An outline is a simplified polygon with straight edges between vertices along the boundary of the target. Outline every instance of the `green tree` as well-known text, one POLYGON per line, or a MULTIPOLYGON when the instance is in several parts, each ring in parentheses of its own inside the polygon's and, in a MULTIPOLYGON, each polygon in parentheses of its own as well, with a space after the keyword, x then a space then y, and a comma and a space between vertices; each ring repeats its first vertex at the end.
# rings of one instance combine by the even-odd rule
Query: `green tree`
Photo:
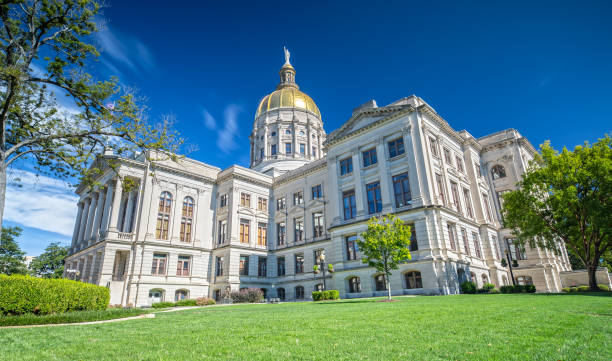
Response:
POLYGON ((607 135, 593 144, 586 143, 570 151, 565 148, 559 153, 547 142, 541 146, 541 154, 536 157, 524 175, 517 190, 505 194, 503 212, 505 225, 513 229, 518 243, 529 243, 531 247, 537 246, 558 252, 562 246, 558 240, 562 240, 568 249, 584 266, 588 272, 590 290, 597 291, 596 271, 602 257, 609 250, 612 224, 612 139, 607 135))
POLYGON ((43 253, 33 259, 29 266, 31 272, 34 276, 48 278, 61 278, 64 270, 64 260, 68 252, 68 246, 63 246, 58 242, 54 242, 47 246, 43 253))
POLYGON ((25 253, 20 248, 16 240, 21 234, 22 230, 20 227, 4 227, 1 232, 0 243, 0 273, 9 275, 14 274, 24 274, 27 272, 27 268, 25 264, 25 253))
POLYGON ((0 2, 0 88, 2 92, 0 98, 0 227, 3 216, 5 197, 7 168, 21 160, 33 163, 38 172, 65 179, 79 178, 81 183, 94 185, 94 179, 103 171, 103 167, 118 167, 119 162, 95 162, 100 153, 109 148, 119 155, 129 155, 139 151, 145 154, 164 154, 164 158, 173 158, 181 140, 171 128, 170 122, 164 121, 155 124, 147 121, 146 108, 134 92, 120 86, 118 79, 98 80, 87 72, 99 55, 92 36, 100 29, 95 20, 100 14, 100 4, 94 0, 6 0, 0 2), (57 101, 59 95, 77 112, 62 111, 57 101))
POLYGON ((369 220, 367 231, 361 234, 357 242, 359 249, 362 254, 362 262, 367 264, 385 275, 386 286, 388 293, 388 300, 391 300, 391 293, 390 278, 392 270, 398 269, 400 263, 411 259, 411 255, 409 249, 411 232, 410 227, 401 220, 393 215, 388 215, 381 218, 374 217, 369 220))

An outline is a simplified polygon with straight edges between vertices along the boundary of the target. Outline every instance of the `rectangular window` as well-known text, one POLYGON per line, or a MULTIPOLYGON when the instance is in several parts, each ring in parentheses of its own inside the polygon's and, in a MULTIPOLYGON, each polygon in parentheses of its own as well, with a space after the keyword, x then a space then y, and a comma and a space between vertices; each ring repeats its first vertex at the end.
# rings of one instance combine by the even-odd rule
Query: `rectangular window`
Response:
POLYGON ((278 257, 277 260, 277 272, 278 276, 284 276, 285 274, 285 257, 278 257))
POLYGON ((295 205, 299 205, 303 203, 303 192, 301 191, 299 191, 293 194, 293 204, 295 205))
POLYGON ((288 142, 286 143, 285 144, 285 154, 292 154, 292 143, 288 142))
POLYGON ((352 173, 353 170, 352 159, 353 158, 350 157, 340 160, 340 174, 343 175, 349 174, 352 173))
POLYGON ((250 209, 250 194, 245 193, 241 193, 241 200, 240 205, 245 207, 249 207, 250 209))
POLYGON ((445 162, 450 165, 452 165, 452 160, 450 150, 446 148, 443 148, 445 162))
POLYGON ((476 173, 478 177, 482 177, 482 174, 480 165, 478 163, 474 162, 474 167, 476 171, 476 173))
POLYGON ((302 241, 304 238, 304 220, 301 218, 297 219, 294 219, 294 242, 302 241))
POLYGON ((523 260, 527 259, 525 251, 525 247, 522 245, 516 244, 514 239, 508 239, 506 240, 508 244, 510 249, 510 253, 512 260, 523 260))
POLYGON ((263 159, 264 157, 264 148, 260 148, 260 155, 259 159, 263 159))
POLYGON ((363 166, 366 167, 377 163, 377 159, 376 148, 372 148, 362 152, 363 160, 363 166))
POLYGON ((411 235, 410 244, 409 250, 412 252, 413 251, 417 251, 418 249, 418 241, 417 241, 415 225, 414 224, 410 224, 411 235))
POLYGON ((156 237, 157 239, 166 240, 168 239, 169 219, 169 214, 159 213, 158 215, 156 227, 156 237))
POLYGON ((261 211, 267 211, 268 206, 268 202, 267 198, 262 197, 258 197, 258 210, 261 211))
POLYGON ((354 190, 344 191, 343 195, 344 219, 347 220, 355 218, 356 214, 356 207, 355 192, 354 190))
POLYGON ((380 182, 375 182, 366 185, 366 189, 368 206, 368 210, 369 214, 378 213, 382 211, 382 200, 381 195, 380 182))
POLYGON ((279 222, 281 223, 277 223, 277 244, 279 245, 283 245, 285 244, 286 226, 285 222, 279 222))
POLYGON ((316 147, 314 146, 312 146, 312 150, 311 155, 315 157, 317 156, 316 147))
POLYGON ((180 232, 180 241, 183 242, 190 242, 191 238, 192 230, 192 218, 182 217, 181 221, 180 232))
POLYGON ((260 257, 262 256, 258 257, 258 276, 261 277, 266 277, 267 275, 267 258, 265 257, 260 257))
POLYGON ((467 232, 465 228, 461 228, 461 234, 465 252, 469 255, 471 255, 471 251, 469 245, 467 234, 467 232))
POLYGON ((315 212, 312 214, 313 220, 313 232, 315 239, 324 235, 324 224, 323 213, 321 212, 315 212))
POLYGON ((151 274, 154 275, 165 275, 166 272, 167 256, 166 254, 154 253, 152 263, 151 274))
POLYGON ((224 207, 227 206, 227 194, 224 194, 220 196, 220 207, 224 207))
POLYGON ((392 177, 393 183, 393 187, 395 199, 395 203, 396 207, 403 207, 409 205, 411 202, 411 197, 410 186, 408 177, 408 173, 404 173, 392 177))
POLYGON ((284 210, 286 207, 286 198, 284 197, 280 197, 282 198, 277 199, 277 210, 284 210))
POLYGON ((322 198, 323 194, 322 191, 322 186, 323 185, 319 184, 312 187, 312 199, 317 199, 322 198))
POLYGON ((271 147, 271 155, 276 155, 277 153, 277 146, 276 144, 272 144, 271 147))
POLYGON ((433 157, 439 158, 439 155, 437 141, 435 138, 431 137, 430 136, 429 140, 431 152, 433 157))
POLYGON ((240 242, 242 243, 246 243, 248 244, 250 240, 250 220, 244 219, 240 219, 240 242))
POLYGON ((451 182, 451 191, 453 199, 453 205, 456 211, 460 213, 461 215, 462 211, 459 198, 458 190, 458 186, 456 182, 451 182))
POLYGON ((458 171, 464 173, 463 161, 462 161, 461 157, 457 156, 456 157, 456 163, 458 171))
POLYGON ((478 258, 482 258, 481 250, 480 245, 478 233, 474 232, 472 234, 474 245, 476 256, 478 258))
POLYGON ((224 261, 224 257, 222 256, 217 256, 216 259, 216 270, 215 272, 216 276, 223 276, 224 261))
POLYGON ((267 224, 265 223, 258 223, 258 229, 257 244, 262 246, 266 246, 267 244, 267 224))
POLYGON ((354 235, 353 236, 349 236, 345 238, 347 260, 356 260, 357 258, 357 237, 358 236, 354 235))
POLYGON ((490 205, 488 196, 484 193, 481 195, 483 196, 483 200, 485 211, 486 220, 489 222, 492 222, 492 217, 490 209, 490 205))
POLYGON ((404 154, 405 150, 404 149, 404 145, 403 138, 401 137, 394 140, 388 142, 389 157, 392 158, 402 154, 404 154))
POLYGON ((219 221, 218 232, 218 244, 223 244, 226 238, 227 222, 228 221, 223 220, 221 221, 219 221))
POLYGON ((239 268, 239 275, 243 275, 245 276, 249 274, 249 256, 245 255, 241 256, 240 255, 239 268))
POLYGON ((473 218, 473 211, 471 201, 470 193, 469 189, 465 188, 463 188, 463 192, 464 202, 466 210, 467 215, 469 218, 473 218))
POLYGON ((456 228, 454 224, 448 223, 447 222, 447 226, 449 241, 451 249, 456 250, 455 237, 456 239, 455 228, 456 228))
POLYGON ((443 184, 442 176, 439 174, 435 174, 436 182, 438 189, 439 194, 438 195, 442 203, 442 204, 446 204, 445 199, 444 182, 443 184))
POLYGON ((187 256, 180 256, 178 257, 177 268, 177 276, 189 276, 190 274, 190 261, 191 257, 187 256))
POLYGON ((304 143, 300 143, 300 153, 303 157, 305 154, 305 145, 304 143))
POLYGON ((295 257, 295 273, 298 274, 303 273, 304 271, 304 258, 303 254, 296 254, 295 257))

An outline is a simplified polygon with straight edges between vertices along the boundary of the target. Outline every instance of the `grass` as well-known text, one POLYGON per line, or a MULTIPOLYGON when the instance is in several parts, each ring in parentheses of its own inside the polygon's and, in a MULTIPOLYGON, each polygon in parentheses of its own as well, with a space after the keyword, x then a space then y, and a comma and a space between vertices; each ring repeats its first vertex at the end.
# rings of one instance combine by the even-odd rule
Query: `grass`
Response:
POLYGON ((32 314, 28 314, 16 316, 0 316, 0 326, 36 325, 47 324, 74 323, 105 320, 136 316, 146 313, 148 311, 141 309, 110 309, 102 311, 79 311, 38 316, 32 314))
POLYGON ((612 297, 608 294, 575 294, 553 295, 528 294, 404 297, 393 303, 379 302, 374 299, 345 300, 313 303, 300 303, 241 305, 202 308, 177 312, 157 313, 155 318, 105 324, 41 328, 0 330, 0 352, 4 360, 128 360, 218 359, 251 360, 289 359, 306 360, 509 360, 612 360, 612 297))

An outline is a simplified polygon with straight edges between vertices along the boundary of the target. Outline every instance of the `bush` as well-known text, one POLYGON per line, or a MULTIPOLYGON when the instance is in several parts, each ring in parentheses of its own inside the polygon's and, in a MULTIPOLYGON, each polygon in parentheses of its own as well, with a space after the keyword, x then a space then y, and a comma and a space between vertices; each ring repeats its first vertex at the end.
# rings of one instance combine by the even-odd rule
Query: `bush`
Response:
POLYGON ((216 304, 215 300, 210 298, 204 297, 200 297, 195 300, 197 306, 201 306, 212 305, 216 304))
POLYGON ((45 324, 76 323, 105 320, 137 316, 149 312, 140 308, 122 309, 124 308, 112 308, 102 311, 98 310, 94 311, 78 311, 46 315, 40 315, 28 314, 13 316, 0 316, 0 326, 37 325, 45 324))
POLYGON ((505 285, 507 286, 501 286, 500 289, 501 293, 506 294, 512 293, 513 289, 513 286, 509 285, 505 285))
POLYGON ((239 291, 236 291, 229 293, 233 303, 257 303, 263 301, 263 291, 258 288, 249 288, 247 289, 243 289, 239 291))
POLYGON ((597 285, 600 290, 605 291, 610 291, 610 287, 606 285, 603 284, 599 284, 597 285))
POLYGON ((339 291, 337 290, 328 290, 326 291, 313 291, 312 293, 313 301, 330 300, 335 300, 339 299, 339 291))
POLYGON ((0 274, 0 315, 17 315, 31 313, 40 315, 89 310, 104 310, 109 306, 110 293, 107 288, 91 284, 64 279, 53 279, 37 278, 29 276, 17 275, 8 276, 0 274))
POLYGON ((489 293, 492 294, 499 294, 500 292, 500 290, 494 288, 490 290, 489 293))
POLYGON ((461 286, 461 292, 465 294, 474 294, 477 292, 477 288, 475 283, 474 282, 466 281, 462 283, 461 282, 460 288, 461 286))
POLYGON ((313 301, 319 301, 323 299, 323 291, 313 291, 312 294, 313 301))
POLYGON ((164 308, 174 307, 175 305, 175 303, 173 302, 157 302, 159 303, 154 303, 150 306, 157 309, 164 308))
POLYGON ((570 292, 573 293, 578 292, 578 288, 576 287, 570 287, 570 292))
POLYGON ((495 288, 494 284, 489 283, 485 283, 483 286, 483 290, 486 290, 484 291, 489 292, 495 288))
POLYGON ((571 292, 570 291, 570 288, 569 287, 565 287, 560 291, 567 293, 571 292))
POLYGON ((183 300, 180 300, 175 303, 175 306, 195 306, 197 305, 197 301, 194 299, 187 299, 183 300))
POLYGON ((582 286, 578 286, 577 288, 578 292, 585 292, 589 291, 589 286, 584 285, 582 286))
POLYGON ((524 288, 524 292, 531 293, 535 293, 536 291, 536 287, 533 285, 525 285, 524 288))
POLYGON ((328 299, 332 300, 336 300, 340 299, 339 291, 337 290, 330 290, 329 293, 329 297, 328 299))
POLYGON ((509 286, 504 286, 500 287, 500 291, 503 293, 535 293, 536 289, 534 285, 517 285, 515 286, 511 285, 507 285, 509 286))

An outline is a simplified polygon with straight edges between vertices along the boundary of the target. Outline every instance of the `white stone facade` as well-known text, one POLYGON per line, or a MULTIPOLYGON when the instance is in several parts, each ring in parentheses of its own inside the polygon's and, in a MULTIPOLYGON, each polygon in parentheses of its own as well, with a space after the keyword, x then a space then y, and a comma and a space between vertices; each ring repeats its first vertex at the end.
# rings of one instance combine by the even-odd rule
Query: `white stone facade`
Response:
MULTIPOLYGON (((259 105, 251 138, 251 170, 236 165, 224 170, 189 159, 148 164, 143 156, 121 160, 120 175, 134 179, 137 186, 126 193, 110 168, 100 180, 100 189, 79 188, 79 210, 66 269, 79 271, 71 277, 111 288, 111 304, 145 306, 161 300, 203 297, 219 297, 226 291, 249 287, 263 288, 268 298, 277 297, 285 300, 308 299, 317 288, 338 289, 343 298, 364 297, 385 294, 375 270, 364 265, 351 241, 366 229, 370 216, 392 213, 413 225, 412 259, 391 275, 392 294, 458 294, 460 282, 470 279, 481 287, 486 281, 499 286, 509 283, 509 271, 502 264, 508 230, 501 229, 497 193, 511 188, 525 170, 526 163, 534 153, 533 147, 513 129, 475 140, 467 131, 457 132, 424 101, 414 95, 379 108, 373 100, 354 110, 350 120, 327 136, 315 104, 295 102, 302 96, 294 92, 292 102, 284 103, 259 105), (315 258, 323 252, 334 273, 313 273, 315 258), (490 177, 492 167, 499 163, 507 169, 506 180, 490 177), (291 152, 272 152, 272 144, 291 143, 291 152), (299 144, 305 144, 305 152, 300 152, 299 144)), ((531 249, 514 274, 530 276, 539 291, 557 291, 561 288, 559 272, 569 270, 567 256, 531 249)), ((294 68, 286 64, 281 71, 280 89, 296 89, 294 68)))

